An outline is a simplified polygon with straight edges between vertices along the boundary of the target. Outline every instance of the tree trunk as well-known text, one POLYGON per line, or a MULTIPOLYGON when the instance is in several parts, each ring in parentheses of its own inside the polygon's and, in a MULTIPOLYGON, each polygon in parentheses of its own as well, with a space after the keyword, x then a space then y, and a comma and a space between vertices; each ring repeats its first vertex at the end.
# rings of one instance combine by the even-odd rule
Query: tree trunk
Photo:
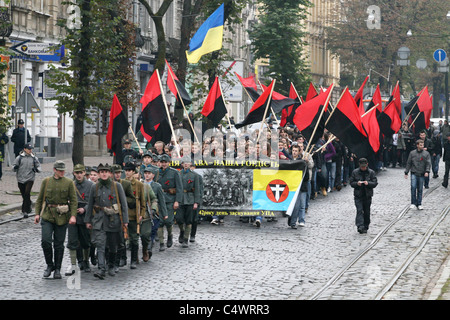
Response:
POLYGON ((85 92, 89 90, 90 83, 89 82, 89 72, 90 68, 89 65, 90 45, 91 41, 89 32, 91 17, 90 18, 91 4, 91 0, 83 0, 81 4, 81 33, 79 57, 80 65, 80 71, 78 75, 79 88, 81 88, 81 92, 78 97, 76 110, 74 116, 72 160, 74 165, 79 164, 84 164, 84 117, 85 119, 87 105, 85 92))

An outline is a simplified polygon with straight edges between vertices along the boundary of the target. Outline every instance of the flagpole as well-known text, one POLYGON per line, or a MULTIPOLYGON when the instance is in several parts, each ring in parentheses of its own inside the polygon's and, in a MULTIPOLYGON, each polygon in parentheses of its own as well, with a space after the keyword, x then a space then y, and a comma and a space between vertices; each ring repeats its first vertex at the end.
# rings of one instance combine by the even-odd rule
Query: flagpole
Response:
POLYGON ((231 124, 230 118, 229 115, 229 111, 228 106, 224 98, 223 93, 221 87, 220 80, 218 77, 217 81, 218 79, 218 84, 222 99, 224 104, 227 111, 226 115, 227 117, 230 129, 230 130, 232 129, 231 124))
POLYGON ((365 116, 374 109, 378 107, 377 106, 380 104, 376 104, 376 105, 367 111, 362 115, 361 114, 361 118, 365 116))
MULTIPOLYGON (((348 87, 347 85, 343 91, 342 90, 341 96, 340 96, 338 101, 336 105, 338 105, 343 95, 348 88, 348 87)), ((326 125, 329 121, 329 120, 333 114, 336 109, 337 108, 334 108, 328 117, 327 122, 326 120, 325 127, 326 125)))
POLYGON ((312 134, 307 146, 306 150, 308 150, 310 146, 312 140, 314 136, 321 119, 323 115, 325 108, 330 100, 331 94, 334 88, 334 82, 331 86, 331 89, 329 94, 323 107, 321 111, 321 113, 318 119, 312 134))
POLYGON ((299 103, 302 104, 302 102, 298 93, 293 83, 291 81, 291 84, 296 94, 299 99, 299 103))
POLYGON ((413 121, 410 125, 410 127, 413 125, 418 118, 419 116, 422 112, 421 110, 417 115, 413 121))
POLYGON ((423 88, 420 95, 413 106, 410 110, 406 117, 405 118, 406 121, 409 117, 412 111, 416 105, 418 101, 424 92, 424 90, 423 88))
MULTIPOLYGON (((272 114, 277 122, 277 125, 279 125, 279 122, 274 112, 272 107, 270 107, 271 111, 272 114)), ((263 88, 259 80, 258 81, 258 82, 261 87, 262 88, 263 88)), ((272 93, 271 94, 272 96, 272 93)))
POLYGON ((196 134, 196 132, 191 121, 183 100, 180 94, 176 83, 173 75, 169 66, 168 71, 171 75, 170 79, 171 78, 174 85, 176 89, 177 93, 178 96, 180 100, 186 115, 191 128, 194 134, 196 140, 198 144, 200 144, 199 140, 196 134))
POLYGON ((168 118, 168 121, 172 132, 173 138, 174 136, 176 146, 177 148, 178 156, 181 158, 179 146, 177 137, 176 137, 172 123, 169 110, 168 109, 167 104, 163 90, 161 81, 158 68, 157 70, 156 68, 157 75, 161 93, 167 114, 168 118))
POLYGON ((258 134, 258 135, 257 139, 256 144, 258 144, 260 138, 267 114, 267 111, 269 107, 271 101, 272 95, 274 88, 276 80, 274 78, 272 88, 269 97, 265 110, 261 125, 260 130, 258 134))
POLYGON ((139 148, 140 152, 144 153, 143 152, 143 151, 134 132, 131 126, 129 126, 129 130, 130 129, 133 136, 139 148))

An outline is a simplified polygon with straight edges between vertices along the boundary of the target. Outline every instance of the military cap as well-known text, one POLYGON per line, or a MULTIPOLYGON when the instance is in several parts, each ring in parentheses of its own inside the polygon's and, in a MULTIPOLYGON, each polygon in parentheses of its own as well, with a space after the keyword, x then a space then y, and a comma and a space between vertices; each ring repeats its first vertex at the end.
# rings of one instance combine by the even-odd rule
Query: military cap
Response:
POLYGON ((162 161, 171 162, 171 160, 170 156, 166 154, 163 154, 159 156, 159 160, 162 161))
POLYGON ((135 160, 131 155, 126 155, 124 158, 124 162, 126 163, 131 162, 135 160))
POLYGON ((91 166, 91 171, 97 172, 98 174, 98 167, 97 166, 93 166, 92 168, 91 166))
POLYGON ((156 175, 159 169, 158 168, 150 167, 151 166, 147 167, 144 169, 144 173, 146 172, 150 172, 154 174, 155 175, 156 175))
POLYGON ((129 162, 125 164, 124 169, 125 170, 133 170, 133 172, 136 168, 136 165, 133 163, 129 162))
POLYGON ((75 164, 73 171, 76 172, 86 171, 86 170, 85 166, 81 164, 77 164, 76 166, 75 164))
POLYGON ((123 171, 121 166, 118 164, 114 164, 112 165, 111 166, 111 171, 114 173, 118 172, 122 172, 123 171))
POLYGON ((124 144, 131 144, 131 141, 128 139, 127 138, 124 142, 124 144))
POLYGON ((54 163, 53 168, 57 170, 65 170, 66 168, 66 166, 64 162, 60 160, 59 160, 54 163))
POLYGON ((108 163, 107 163, 103 165, 101 162, 98 166, 98 171, 104 170, 109 171, 111 171, 111 168, 108 163))
POLYGON ((147 156, 152 157, 153 156, 151 152, 149 150, 145 151, 145 152, 142 157, 146 157, 147 156))
POLYGON ((156 154, 152 154, 152 160, 157 162, 158 161, 160 160, 159 157, 160 156, 156 154))

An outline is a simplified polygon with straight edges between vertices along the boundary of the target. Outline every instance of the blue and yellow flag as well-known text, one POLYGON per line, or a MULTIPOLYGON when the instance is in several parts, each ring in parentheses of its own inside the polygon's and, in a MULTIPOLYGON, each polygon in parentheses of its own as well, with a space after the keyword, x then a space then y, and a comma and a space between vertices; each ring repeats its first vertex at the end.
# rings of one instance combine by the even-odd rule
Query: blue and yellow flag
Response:
POLYGON ((253 170, 253 210, 262 210, 287 211, 289 205, 294 198, 296 191, 299 186, 302 179, 302 170, 262 170, 253 170))
POLYGON ((188 62, 192 64, 198 63, 201 57, 206 54, 221 49, 222 45, 224 25, 224 4, 222 4, 200 27, 191 40, 189 44, 189 49, 186 53, 188 62))

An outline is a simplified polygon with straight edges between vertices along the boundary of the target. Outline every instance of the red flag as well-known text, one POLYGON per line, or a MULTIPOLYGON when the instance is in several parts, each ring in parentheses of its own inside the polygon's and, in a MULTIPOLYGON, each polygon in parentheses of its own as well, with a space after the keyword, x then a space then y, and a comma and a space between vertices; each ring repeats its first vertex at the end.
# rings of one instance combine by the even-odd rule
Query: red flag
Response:
POLYGON ((151 136, 156 131, 155 127, 167 118, 167 111, 164 99, 162 93, 161 88, 161 84, 159 76, 157 69, 152 75, 146 87, 145 92, 140 101, 142 104, 142 129, 146 134, 151 136))
POLYGON ((122 143, 121 139, 128 131, 129 124, 125 116, 121 105, 116 95, 114 93, 113 100, 110 112, 110 118, 107 135, 106 136, 107 148, 112 151, 113 151, 117 158, 121 158, 122 152, 122 143))
POLYGON ((260 95, 259 95, 257 87, 255 80, 253 76, 247 78, 243 78, 240 76, 235 72, 235 73, 245 90, 252 100, 254 102, 258 99, 260 95))
POLYGON ((247 125, 263 121, 264 119, 264 114, 266 114, 266 118, 269 114, 268 110, 273 90, 275 79, 269 86, 261 95, 255 102, 246 117, 242 122, 235 125, 236 128, 238 129, 247 125))
POLYGON ((362 126, 361 117, 356 102, 346 87, 340 100, 333 110, 332 114, 328 118, 325 127, 327 129, 342 141, 349 149, 353 153, 360 157, 366 157, 370 154, 372 149, 369 142, 367 135, 362 126))
POLYGON ((201 113, 206 117, 212 121, 214 126, 217 127, 217 126, 223 118, 227 112, 227 111, 222 94, 218 77, 217 76, 211 88, 202 110, 201 113))
POLYGON ((300 106, 301 102, 300 103, 300 98, 297 93, 293 84, 291 83, 289 96, 290 98, 295 100, 297 102, 296 103, 282 110, 282 113, 280 122, 280 126, 284 127, 287 123, 293 123, 293 118, 295 114, 296 109, 300 106))
POLYGON ((373 110, 367 112, 366 116, 361 117, 361 121, 364 128, 368 136, 369 142, 372 148, 375 153, 379 151, 380 145, 380 128, 377 119, 376 113, 377 109, 371 109, 373 110))
POLYGON ((382 101, 380 89, 378 84, 372 98, 367 110, 369 110, 374 107, 376 106, 376 110, 377 110, 376 114, 379 115, 382 111, 382 101))
POLYGON ((333 86, 331 85, 326 92, 322 92, 318 95, 310 100, 305 102, 298 107, 296 111, 293 119, 294 123, 307 141, 311 141, 311 143, 315 143, 323 134, 324 130, 325 120, 323 116, 321 118, 322 110, 324 114, 327 110, 328 102, 328 98, 331 93, 333 86), (314 129, 317 124, 317 129, 313 136, 314 129))
POLYGON ((188 105, 192 103, 192 101, 184 86, 179 80, 173 71, 166 59, 166 64, 168 68, 168 73, 167 84, 169 88, 169 89, 176 98, 177 100, 176 108, 178 105, 181 109, 182 108, 181 101, 180 103, 180 98, 181 98, 184 105, 188 105))
POLYGON ((402 111, 401 95, 400 92, 399 83, 397 82, 396 86, 394 88, 389 101, 388 104, 392 101, 394 102, 398 115, 401 115, 402 111))
POLYGON ((312 99, 318 95, 317 91, 312 83, 310 81, 310 84, 305 101, 308 101, 312 99))
POLYGON ((419 99, 418 97, 417 103, 419 110, 425 112, 423 111, 428 111, 433 109, 432 101, 428 91, 428 89, 426 85, 419 94, 419 99))
POLYGON ((359 89, 355 95, 354 99, 356 103, 357 106, 359 106, 363 99, 363 95, 364 89, 366 83, 369 78, 369 76, 367 76, 359 89))
POLYGON ((391 101, 383 111, 378 117, 378 122, 381 132, 386 136, 391 136, 400 130, 402 123, 399 115, 397 111, 396 105, 394 101, 391 101))
MULTIPOLYGON (((273 91, 272 96, 272 98, 270 106, 272 109, 274 113, 278 113, 282 111, 285 108, 294 104, 295 100, 291 98, 285 96, 275 91, 273 91)), ((263 90, 263 91, 267 89, 267 87, 261 84, 260 84, 263 90)))

